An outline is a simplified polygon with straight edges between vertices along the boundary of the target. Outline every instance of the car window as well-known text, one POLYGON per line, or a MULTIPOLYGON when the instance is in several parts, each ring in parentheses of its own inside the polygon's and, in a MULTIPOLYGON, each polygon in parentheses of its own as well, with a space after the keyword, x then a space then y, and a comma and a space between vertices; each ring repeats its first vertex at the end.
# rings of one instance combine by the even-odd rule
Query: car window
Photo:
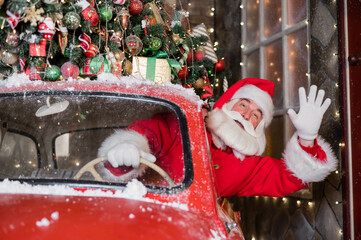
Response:
MULTIPOLYGON (((39 92, 20 94, 0 94, 0 119, 2 126, 1 132, 0 165, 3 173, 0 178, 24 179, 68 180, 74 182, 74 176, 89 162, 97 158, 98 150, 105 139, 117 131, 128 129, 131 125, 135 129, 140 128, 135 124, 154 119, 169 121, 174 132, 170 133, 175 139, 179 139, 179 151, 168 156, 166 147, 159 148, 151 146, 153 150, 158 151, 156 164, 164 170, 173 180, 177 186, 182 185, 186 182, 191 180, 191 168, 185 167, 190 165, 189 143, 185 117, 181 109, 173 103, 162 99, 144 96, 111 93, 111 94, 100 93, 52 91, 39 92)), ((165 179, 160 174, 148 167, 145 167, 144 175, 136 177, 146 185, 160 187, 165 187, 169 185, 165 179)), ((90 172, 85 172, 77 183, 96 182, 105 182, 115 184, 124 184, 115 177, 106 177, 101 181, 94 178, 90 172)), ((94 167, 101 175, 103 170, 107 169, 106 173, 110 172, 115 176, 104 161, 94 167)), ((161 138, 156 127, 151 130, 156 138, 161 138)))

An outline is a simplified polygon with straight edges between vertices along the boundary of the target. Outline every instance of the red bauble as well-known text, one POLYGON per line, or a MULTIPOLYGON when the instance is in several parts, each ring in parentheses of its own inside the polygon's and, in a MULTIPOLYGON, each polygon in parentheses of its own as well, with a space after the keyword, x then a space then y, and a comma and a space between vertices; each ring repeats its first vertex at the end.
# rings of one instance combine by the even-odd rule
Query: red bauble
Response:
POLYGON ((66 62, 62 65, 61 70, 62 76, 66 79, 70 78, 71 76, 74 79, 79 76, 79 68, 78 66, 73 64, 70 62, 66 62))
POLYGON ((181 70, 178 72, 178 76, 180 79, 184 79, 188 76, 189 70, 186 66, 183 66, 181 70))
POLYGON ((84 9, 81 13, 85 20, 89 21, 91 22, 91 26, 97 26, 97 25, 99 21, 99 17, 97 13, 95 8, 93 6, 89 5, 88 7, 84 9))
POLYGON ((216 64, 215 62, 215 70, 216 72, 220 72, 224 70, 225 66, 225 62, 221 59, 220 58, 216 64))
POLYGON ((204 56, 205 58, 205 53, 202 51, 196 51, 195 55, 195 59, 198 61, 203 61, 204 56))
POLYGON ((133 15, 137 15, 141 13, 143 9, 143 3, 139 0, 130 0, 129 7, 129 13, 133 15))
POLYGON ((89 57, 93 57, 98 54, 99 50, 98 46, 96 44, 92 43, 89 46, 88 50, 85 53, 84 51, 85 56, 89 57))

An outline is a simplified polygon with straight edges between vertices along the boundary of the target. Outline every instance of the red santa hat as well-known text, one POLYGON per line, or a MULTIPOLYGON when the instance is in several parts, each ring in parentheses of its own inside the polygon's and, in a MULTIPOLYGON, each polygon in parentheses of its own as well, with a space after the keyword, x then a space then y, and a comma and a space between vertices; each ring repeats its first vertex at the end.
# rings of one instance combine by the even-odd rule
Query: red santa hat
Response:
POLYGON ((231 100, 235 99, 246 98, 251 100, 260 107, 263 113, 263 118, 265 122, 266 127, 271 123, 273 116, 274 107, 272 99, 274 90, 275 83, 271 81, 262 79, 254 78, 246 78, 239 81, 230 87, 216 102, 212 108, 222 108, 224 104, 229 102, 231 100))

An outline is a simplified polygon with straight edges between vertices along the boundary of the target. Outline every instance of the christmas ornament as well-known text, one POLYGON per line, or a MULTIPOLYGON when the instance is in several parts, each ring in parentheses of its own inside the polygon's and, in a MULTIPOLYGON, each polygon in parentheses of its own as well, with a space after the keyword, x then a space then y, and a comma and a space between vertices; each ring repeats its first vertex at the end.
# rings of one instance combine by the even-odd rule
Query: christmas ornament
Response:
POLYGON ((26 9, 25 12, 25 16, 23 19, 25 23, 30 22, 30 25, 33 26, 37 26, 38 21, 39 22, 43 22, 44 21, 44 17, 42 17, 42 15, 44 12, 43 8, 37 9, 36 9, 35 5, 32 5, 26 9))
POLYGON ((97 45, 93 43, 90 43, 88 50, 84 52, 84 55, 90 58, 91 58, 97 55, 99 51, 99 49, 97 45))
POLYGON ((151 37, 149 40, 149 47, 154 51, 159 50, 161 48, 162 44, 162 42, 160 38, 156 37, 151 37))
POLYGON ((44 39, 51 40, 53 36, 55 33, 55 25, 53 21, 50 17, 46 17, 42 23, 38 25, 38 32, 40 32, 43 36, 44 39))
POLYGON ((122 75, 121 70, 122 72, 122 66, 120 62, 119 63, 115 57, 114 53, 110 51, 108 47, 105 48, 107 53, 107 58, 110 62, 111 68, 111 72, 118 77, 121 77, 122 75))
POLYGON ((129 17, 130 17, 129 11, 125 8, 122 8, 119 13, 118 16, 120 22, 123 29, 127 29, 129 21, 129 17))
POLYGON ((8 52, 10 51, 5 51, 1 50, 0 55, 1 53, 1 60, 6 64, 12 65, 16 63, 17 63, 18 59, 18 55, 16 53, 8 52))
POLYGON ((85 20, 89 21, 91 22, 91 26, 97 26, 97 25, 99 21, 99 17, 97 13, 95 8, 89 4, 85 9, 83 9, 81 13, 85 20))
POLYGON ((5 0, 0 0, 0 7, 3 5, 5 0))
POLYGON ((214 50, 212 42, 209 40, 210 38, 208 32, 204 23, 198 25, 192 29, 192 32, 194 36, 204 36, 208 37, 208 39, 208 40, 203 48, 204 53, 206 57, 210 59, 213 63, 216 63, 218 60, 217 56, 214 50))
POLYGON ((69 12, 64 16, 63 20, 64 26, 71 30, 75 30, 76 29, 80 26, 81 20, 80 16, 75 12, 69 12))
POLYGON ((7 17, 6 19, 10 27, 13 29, 17 26, 20 20, 20 18, 19 14, 15 14, 8 10, 6 12, 7 17))
POLYGON ((66 27, 61 27, 63 26, 59 25, 60 32, 57 34, 58 38, 58 44, 60 47, 63 55, 65 52, 65 50, 68 44, 68 31, 66 27))
POLYGON ((20 37, 17 31, 15 30, 11 31, 8 31, 6 34, 6 39, 5 41, 8 46, 15 47, 19 46, 19 45, 21 41, 20 37))
POLYGON ((113 0, 113 4, 114 3, 118 5, 123 5, 124 4, 126 0, 113 0))
POLYGON ((38 43, 34 43, 30 44, 30 56, 45 57, 46 55, 46 41, 47 40, 43 39, 38 43))
POLYGON ((27 60, 24 58, 19 58, 19 60, 20 70, 23 71, 25 70, 25 65, 27 60))
POLYGON ((199 50, 197 50, 195 54, 195 59, 198 61, 203 61, 204 56, 205 58, 205 53, 203 51, 199 50))
POLYGON ((185 77, 187 77, 189 73, 189 68, 188 70, 187 66, 183 66, 182 69, 180 69, 178 73, 178 77, 183 80, 187 78, 185 77))
POLYGON ((90 42, 91 44, 91 40, 90 36, 85 33, 82 33, 78 38, 80 42, 80 47, 84 50, 82 51, 87 51, 89 48, 90 42))
POLYGON ((216 72, 220 72, 224 70, 225 66, 225 62, 221 59, 220 58, 216 64, 215 62, 215 70, 216 72))
POLYGON ((50 65, 52 66, 48 66, 45 70, 45 79, 52 81, 55 81, 59 79, 61 75, 61 71, 59 67, 55 65, 50 65))
POLYGON ((197 89, 198 89, 204 86, 205 85, 204 80, 203 78, 198 78, 196 82, 193 83, 193 87, 197 89))
POLYGON ((134 35, 131 35, 127 37, 125 41, 125 49, 129 54, 134 55, 138 55, 141 51, 143 47, 143 43, 142 43, 141 39, 134 35))
POLYGON ((115 42, 118 43, 118 46, 121 46, 122 40, 122 32, 120 31, 118 31, 114 33, 113 34, 110 39, 110 40, 115 42))
POLYGON ((107 28, 103 26, 101 26, 99 32, 101 37, 106 41, 108 41, 109 36, 107 28))
POLYGON ((223 82, 223 92, 226 92, 228 89, 228 81, 226 77, 224 77, 223 82))
POLYGON ((29 76, 29 79, 33 81, 38 80, 42 80, 42 77, 41 77, 44 73, 44 67, 42 66, 34 67, 36 66, 30 66, 30 68, 26 69, 25 73, 29 76))
POLYGON ((105 22, 110 21, 112 18, 113 17, 112 8, 108 6, 104 6, 106 7, 101 7, 100 10, 100 19, 105 22))
POLYGON ((123 61, 125 57, 125 55, 121 50, 117 50, 119 51, 116 51, 114 55, 117 61, 123 61))
POLYGON ((143 8, 143 3, 139 0, 130 0, 129 6, 129 10, 130 14, 135 15, 137 15, 142 12, 143 8))
POLYGON ((65 62, 61 67, 61 71, 62 75, 65 79, 69 79, 70 77, 74 79, 78 77, 79 75, 79 68, 78 66, 73 64, 69 61, 70 62, 65 62))

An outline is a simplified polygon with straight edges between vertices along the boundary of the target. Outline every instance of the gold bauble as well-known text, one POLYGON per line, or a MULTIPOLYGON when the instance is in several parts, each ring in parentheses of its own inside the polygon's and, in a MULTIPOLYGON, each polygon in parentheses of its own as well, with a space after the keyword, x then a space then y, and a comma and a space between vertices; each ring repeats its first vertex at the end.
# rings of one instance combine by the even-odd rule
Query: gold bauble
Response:
POLYGON ((0 0, 0 9, 1 7, 4 3, 5 0, 0 0))
POLYGON ((13 64, 17 63, 18 59, 18 55, 14 53, 12 53, 8 51, 1 51, 1 60, 6 64, 12 65, 13 64))
POLYGON ((196 82, 193 83, 193 87, 197 89, 203 87, 204 85, 204 79, 202 78, 198 78, 196 82))

